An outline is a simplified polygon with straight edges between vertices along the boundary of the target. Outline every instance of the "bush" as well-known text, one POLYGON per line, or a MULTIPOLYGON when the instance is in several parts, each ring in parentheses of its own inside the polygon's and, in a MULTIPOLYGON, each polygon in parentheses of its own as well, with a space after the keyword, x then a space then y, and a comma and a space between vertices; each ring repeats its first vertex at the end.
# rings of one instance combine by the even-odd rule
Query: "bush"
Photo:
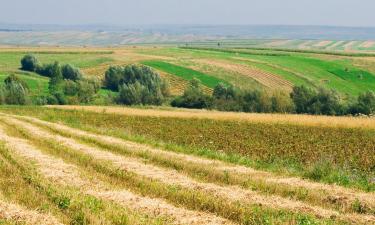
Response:
POLYGON ((37 58, 33 55, 31 54, 27 54, 29 55, 25 55, 21 60, 21 69, 27 71, 35 72, 36 70, 39 66, 39 62, 37 58))
POLYGON ((105 87, 113 91, 119 91, 119 95, 116 101, 121 104, 131 105, 136 104, 148 104, 161 105, 165 97, 169 96, 169 85, 165 81, 160 78, 160 75, 147 66, 130 65, 123 67, 111 67, 106 71, 104 85, 105 83, 105 87))
POLYGON ((190 86, 185 90, 183 95, 174 99, 171 103, 173 107, 194 108, 196 109, 211 108, 212 106, 213 99, 209 96, 205 94, 204 93, 201 87, 200 81, 196 79, 192 79, 190 82, 190 86))
POLYGON ((328 90, 321 88, 317 92, 311 89, 309 89, 303 86, 298 87, 294 87, 292 93, 290 95, 294 103, 296 112, 299 114, 303 114, 303 113, 307 114, 328 115, 340 115, 345 114, 344 106, 340 104, 340 100, 338 95, 335 91, 328 90))
POLYGON ((6 104, 17 105, 24 105, 29 103, 28 89, 24 82, 20 80, 17 76, 14 75, 10 75, 12 76, 7 77, 4 82, 5 85, 3 89, 3 94, 2 94, 6 104))
POLYGON ((350 107, 349 112, 352 114, 363 114, 368 115, 375 114, 375 93, 370 91, 364 93, 359 96, 356 103, 350 107))
POLYGON ((80 80, 84 77, 83 76, 80 70, 77 68, 69 64, 65 64, 67 65, 62 66, 61 71, 62 69, 62 74, 64 79, 72 80, 75 81, 80 80))

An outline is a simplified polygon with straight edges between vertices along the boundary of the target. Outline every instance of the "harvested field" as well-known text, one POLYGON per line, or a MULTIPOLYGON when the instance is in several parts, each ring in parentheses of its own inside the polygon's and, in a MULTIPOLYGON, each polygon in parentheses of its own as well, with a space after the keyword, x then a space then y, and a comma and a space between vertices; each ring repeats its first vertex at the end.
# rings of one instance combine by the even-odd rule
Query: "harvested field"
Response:
POLYGON ((251 215, 250 220, 261 221, 265 215, 276 223, 294 223, 302 218, 321 223, 355 223, 364 224, 374 222, 374 195, 353 189, 307 181, 296 177, 284 177, 276 174, 222 161, 176 152, 114 137, 92 133, 63 125, 44 121, 31 117, 17 116, 6 114, 0 114, 0 139, 10 151, 12 155, 23 158, 23 160, 35 163, 36 171, 45 179, 52 184, 67 188, 74 188, 77 192, 94 197, 138 213, 149 215, 153 218, 162 218, 165 224, 247 224, 248 218, 244 215, 251 215), (357 202, 367 209, 359 213, 352 208, 352 204, 357 202), (177 189, 170 193, 159 192, 155 190, 167 190, 173 187, 177 189), (302 198, 298 193, 305 191, 307 195, 302 198), (286 215, 282 219, 277 215, 281 212, 286 215), (144 184, 137 187, 137 179, 144 184), (230 210, 233 214, 229 214, 224 210, 230 210), (203 196, 196 199, 192 196, 203 196), (196 176, 198 172, 203 176, 196 176), (195 199, 192 203, 189 198, 195 199), (204 207, 200 204, 209 204, 204 207), (205 198, 212 200, 206 202, 205 198), (251 188, 245 184, 251 184, 251 188))

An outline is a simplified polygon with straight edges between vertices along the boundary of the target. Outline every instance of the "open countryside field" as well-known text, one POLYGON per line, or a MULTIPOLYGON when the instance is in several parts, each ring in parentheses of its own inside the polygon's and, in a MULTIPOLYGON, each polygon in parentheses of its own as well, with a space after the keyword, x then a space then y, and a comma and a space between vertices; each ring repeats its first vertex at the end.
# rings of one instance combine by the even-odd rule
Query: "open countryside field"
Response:
MULTIPOLYGON (((338 126, 305 125, 285 116, 284 123, 281 115, 274 119, 261 119, 261 115, 248 115, 248 119, 239 119, 234 115, 224 115, 218 119, 208 115, 212 112, 191 111, 194 117, 187 117, 188 110, 171 111, 165 108, 152 110, 123 108, 96 108, 97 113, 92 108, 58 109, 43 107, 0 107, 1 170, 0 175, 5 182, 0 183, 1 197, 0 214, 6 223, 26 221, 30 224, 232 224, 371 224, 375 223, 374 166, 374 125, 362 128, 359 123, 375 123, 368 119, 358 120, 358 126, 346 125, 350 118, 334 118, 338 126), (8 208, 14 209, 3 213, 8 208)), ((330 118, 322 117, 322 125, 330 118)))
MULTIPOLYGON (((362 92, 375 89, 375 71, 373 55, 351 54, 340 54, 325 52, 313 52, 258 49, 190 49, 170 47, 90 48, 52 48, 48 47, 42 48, 0 48, 0 74, 6 74, 17 73, 24 77, 25 73, 19 70, 21 58, 28 52, 34 53, 42 63, 50 63, 56 61, 63 63, 70 63, 78 67, 88 76, 103 78, 106 70, 112 65, 125 65, 133 63, 143 64, 153 67, 169 80, 174 94, 181 94, 189 81, 194 77, 200 79, 208 93, 219 82, 230 84, 242 89, 291 90, 292 85, 304 85, 314 88, 324 87, 335 90, 344 96, 354 97, 362 92)), ((43 80, 36 85, 34 79, 27 79, 32 87, 38 86, 41 90, 45 89, 43 80)))
MULTIPOLYGON (((242 113, 141 106, 132 108, 116 106, 0 106, 0 224, 198 224, 375 224, 375 120, 371 117, 338 117, 299 115, 242 113)), ((366 53, 338 52, 256 48, 217 48, 155 47, 136 46, 115 48, 35 47, 0 47, 0 82, 10 74, 15 74, 29 86, 32 98, 49 93, 49 78, 20 70, 20 60, 27 53, 33 53, 43 64, 58 61, 62 64, 69 63, 81 69, 85 76, 103 79, 108 68, 113 65, 143 64, 151 67, 170 83, 172 95, 181 95, 193 77, 200 80, 205 93, 211 93, 218 83, 230 84, 242 89, 290 92, 295 85, 303 85, 316 89, 323 87, 337 91, 343 99, 355 99, 362 91, 375 91, 375 55, 366 53)), ((112 95, 116 93, 102 88, 97 96, 112 95)), ((317 47, 329 47, 333 42, 310 43, 317 47)))

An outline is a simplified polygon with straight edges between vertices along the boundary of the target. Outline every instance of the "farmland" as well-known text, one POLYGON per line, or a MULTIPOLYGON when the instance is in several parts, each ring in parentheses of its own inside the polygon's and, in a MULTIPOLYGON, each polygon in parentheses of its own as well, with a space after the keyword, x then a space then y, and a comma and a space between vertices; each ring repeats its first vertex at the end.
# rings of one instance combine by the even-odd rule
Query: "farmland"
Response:
MULTIPOLYGON (((207 91, 211 89, 220 82, 230 84, 242 89, 291 90, 292 85, 303 85, 314 88, 322 87, 335 90, 345 98, 352 98, 365 91, 375 89, 375 69, 373 65, 374 57, 362 53, 338 54, 334 52, 297 51, 264 49, 223 49, 211 48, 207 49, 163 47, 91 48, 46 47, 40 48, 21 47, 17 48, 0 48, 0 74, 7 74, 14 73, 24 75, 19 69, 22 56, 27 52, 34 53, 41 62, 48 63, 58 61, 62 63, 70 63, 78 67, 88 76, 103 78, 105 71, 112 65, 126 65, 132 63, 144 64, 152 67, 169 80, 174 94, 181 94, 189 81, 193 77, 200 79, 207 91)), ((35 88, 35 83, 29 85, 35 88)))
POLYGON ((303 119, 311 122, 306 124, 284 115, 269 118, 265 115, 250 114, 245 117, 241 114, 184 110, 98 107, 78 108, 68 107, 64 108, 3 106, 0 111, 1 199, 0 209, 10 209, 4 218, 6 223, 27 221, 31 224, 235 224, 370 224, 375 222, 374 187, 374 123, 373 119, 314 117, 303 119), (329 123, 330 119, 334 119, 335 125, 329 123), (362 128, 361 123, 369 125, 362 128))
MULTIPOLYGON (((0 223, 11 224, 259 224, 375 224, 375 120, 371 117, 339 117, 277 114, 260 114, 178 109, 167 106, 136 106, 129 108, 118 106, 65 106, 0 106, 0 223)), ((27 53, 32 53, 43 63, 68 63, 80 68, 86 77, 104 78, 105 71, 111 66, 139 64, 151 67, 169 82, 172 95, 181 95, 194 77, 200 80, 205 93, 211 93, 218 83, 230 84, 241 89, 290 92, 295 85, 304 85, 314 89, 322 87, 335 90, 341 98, 350 101, 363 92, 375 90, 375 56, 368 52, 330 51, 327 47, 338 48, 345 42, 334 45, 335 41, 304 43, 315 48, 291 50, 273 43, 274 48, 262 47, 257 48, 204 46, 177 47, 173 46, 89 47, 0 47, 0 81, 4 81, 9 74, 15 74, 28 85, 32 99, 49 92, 49 78, 34 73, 20 70, 20 59, 27 53)), ((111 95, 116 93, 102 88, 98 95, 111 95)), ((92 103, 100 105, 100 100, 92 103)), ((283 45, 289 42, 279 41, 283 45)))

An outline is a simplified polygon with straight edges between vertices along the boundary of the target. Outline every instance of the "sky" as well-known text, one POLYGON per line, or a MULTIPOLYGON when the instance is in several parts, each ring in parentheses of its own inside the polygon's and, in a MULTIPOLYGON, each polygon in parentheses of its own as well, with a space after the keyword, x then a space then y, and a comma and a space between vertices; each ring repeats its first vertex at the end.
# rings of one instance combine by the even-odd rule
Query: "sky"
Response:
POLYGON ((0 22, 16 24, 60 24, 64 25, 101 24, 116 25, 171 24, 203 24, 207 25, 232 24, 261 25, 327 25, 350 26, 368 26, 375 27, 375 0, 131 0, 14 0, 0 0, 0 22))

